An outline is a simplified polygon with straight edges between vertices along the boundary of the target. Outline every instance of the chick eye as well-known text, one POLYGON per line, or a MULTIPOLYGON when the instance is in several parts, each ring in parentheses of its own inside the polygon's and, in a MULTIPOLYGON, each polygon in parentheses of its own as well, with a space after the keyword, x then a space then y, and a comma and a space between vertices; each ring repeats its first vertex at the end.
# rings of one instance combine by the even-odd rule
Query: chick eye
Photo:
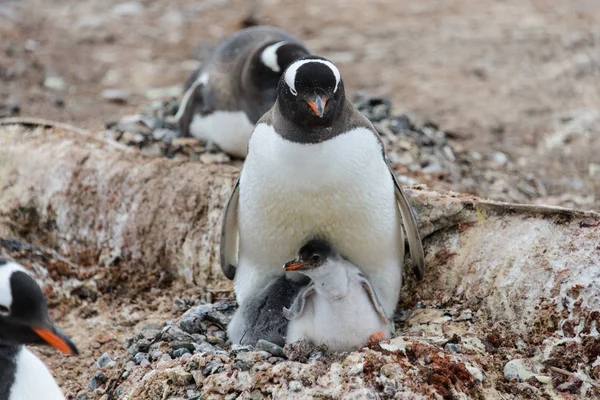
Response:
POLYGON ((317 254, 313 254, 311 257, 311 261, 314 262, 318 262, 320 260, 320 256, 317 254))
POLYGON ((2 305, 0 305, 0 314, 9 314, 10 312, 9 308, 2 305))

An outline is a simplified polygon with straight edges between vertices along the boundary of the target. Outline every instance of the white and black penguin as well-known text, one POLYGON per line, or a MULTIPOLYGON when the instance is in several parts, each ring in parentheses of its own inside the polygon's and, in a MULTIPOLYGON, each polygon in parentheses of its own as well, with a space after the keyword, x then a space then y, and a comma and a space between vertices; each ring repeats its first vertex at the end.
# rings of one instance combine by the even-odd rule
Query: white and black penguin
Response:
POLYGON ((286 333, 286 342, 291 343, 303 338, 307 338, 316 345, 326 345, 330 351, 355 351, 371 341, 390 338, 390 323, 370 283, 357 267, 346 260, 325 240, 313 239, 300 249, 297 257, 283 266, 284 271, 297 271, 311 279, 311 283, 301 290, 290 307, 284 309, 284 314, 289 320, 286 333))
MULTIPOLYGON (((226 277, 233 279, 238 303, 242 304, 274 278, 285 273, 292 279, 298 279, 291 273, 282 271, 281 265, 295 256, 299 248, 309 239, 319 237, 328 240, 348 261, 357 266, 371 283, 388 317, 393 315, 401 289, 404 258, 404 236, 402 224, 406 230, 414 271, 418 279, 422 279, 424 271, 424 253, 414 213, 385 155, 383 144, 372 124, 347 100, 340 72, 334 64, 323 58, 311 56, 292 62, 280 79, 276 104, 258 121, 250 139, 248 155, 225 211, 221 240, 221 267, 226 277)), ((230 332, 244 330, 230 326, 230 332)))
POLYGON ((78 350, 71 340, 52 324, 48 312, 46 300, 40 288, 23 267, 15 262, 0 258, 0 400, 63 400, 64 396, 48 369, 39 358, 23 345, 50 345, 66 354, 78 354, 78 350))
POLYGON ((310 54, 309 50, 297 39, 280 29, 267 26, 258 26, 242 30, 232 35, 219 44, 188 81, 176 118, 181 136, 191 136, 212 142, 225 152, 235 157, 244 158, 247 153, 248 140, 256 122, 272 107, 277 96, 277 86, 282 73, 289 64, 295 60, 310 54))

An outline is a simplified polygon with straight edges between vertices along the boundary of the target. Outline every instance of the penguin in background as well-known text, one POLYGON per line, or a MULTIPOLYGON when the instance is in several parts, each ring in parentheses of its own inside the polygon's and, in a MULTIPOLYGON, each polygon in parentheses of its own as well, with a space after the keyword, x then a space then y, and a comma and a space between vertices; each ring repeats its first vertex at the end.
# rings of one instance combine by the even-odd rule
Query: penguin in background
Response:
MULTIPOLYGON (((284 275, 296 281, 303 276, 297 272, 282 270, 281 265, 295 257, 298 250, 309 239, 317 237, 325 239, 351 263, 357 266, 369 281, 388 319, 394 313, 401 289, 404 263, 404 228, 407 237, 415 275, 420 281, 424 273, 424 254, 415 214, 387 159, 382 141, 371 122, 358 111, 346 97, 340 72, 334 64, 322 57, 308 56, 289 65, 279 81, 277 102, 258 122, 249 141, 248 154, 225 211, 220 246, 222 271, 229 279, 233 279, 237 300, 241 307, 275 278, 284 275)), ((245 328, 230 324, 228 333, 244 332, 245 328)), ((231 335, 232 343, 241 338, 231 335)), ((231 320, 244 323, 244 318, 231 320)))
POLYGON ((226 153, 239 158, 246 158, 248 140, 256 122, 271 108, 277 98, 277 86, 281 75, 287 66, 295 60, 311 54, 302 42, 280 29, 268 26, 256 26, 241 30, 222 41, 194 73, 188 79, 178 112, 174 118, 178 124, 180 135, 184 137, 192 136, 213 143, 226 153))
POLYGON ((50 345, 65 354, 77 355, 78 351, 74 343, 51 322, 45 297, 41 289, 35 281, 23 267, 15 262, 0 257, 0 400, 63 400, 64 396, 48 369, 38 357, 25 347, 25 345, 50 345))

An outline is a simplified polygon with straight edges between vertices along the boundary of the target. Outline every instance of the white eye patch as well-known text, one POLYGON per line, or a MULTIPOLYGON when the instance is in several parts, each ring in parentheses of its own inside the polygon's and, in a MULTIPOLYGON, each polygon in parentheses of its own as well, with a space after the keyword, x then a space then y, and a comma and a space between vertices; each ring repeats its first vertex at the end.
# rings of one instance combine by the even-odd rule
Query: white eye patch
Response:
POLYGON ((277 50, 283 45, 288 42, 283 41, 271 45, 265 48, 261 54, 261 62, 275 72, 280 72, 281 68, 278 63, 277 50))
POLYGON ((336 66, 332 63, 326 60, 316 59, 308 59, 304 60, 297 61, 291 64, 286 71, 284 79, 290 90, 293 95, 298 95, 295 86, 295 82, 297 70, 302 66, 309 63, 320 63, 330 68, 334 76, 336 81, 334 89, 334 92, 336 92, 339 85, 340 79, 340 73, 336 66))
MULTIPOLYGON (((20 265, 14 262, 10 261, 5 264, 0 266, 0 306, 10 310, 12 303, 12 292, 10 282, 11 277, 14 272, 20 271, 28 274, 27 270, 26 270, 20 265)), ((9 315, 0 307, 0 315, 9 315)))

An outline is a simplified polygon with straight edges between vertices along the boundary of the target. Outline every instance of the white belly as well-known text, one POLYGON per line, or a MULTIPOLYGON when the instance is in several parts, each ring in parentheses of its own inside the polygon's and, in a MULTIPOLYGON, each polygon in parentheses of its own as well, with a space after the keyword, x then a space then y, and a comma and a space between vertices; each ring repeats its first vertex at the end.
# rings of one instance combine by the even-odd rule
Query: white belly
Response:
POLYGON ((393 182, 382 155, 379 143, 370 131, 360 128, 318 144, 302 145, 284 140, 267 125, 259 124, 250 139, 250 150, 240 178, 240 194, 239 219, 240 243, 239 261, 235 281, 235 289, 240 302, 255 291, 260 289, 275 276, 283 274, 282 265, 295 257, 299 249, 310 238, 320 236, 328 239, 341 254, 363 271, 380 297, 384 309, 390 316, 395 308, 401 285, 401 272, 404 250, 402 232, 398 223, 400 216, 395 203, 393 182))
POLYGON ((18 354, 15 380, 12 389, 10 393, 9 400, 63 400, 65 399, 59 387, 45 365, 30 351, 24 347, 18 354))
POLYGON ((389 338, 390 334, 388 325, 384 322, 376 312, 367 294, 358 284, 357 287, 343 299, 332 301, 317 293, 312 295, 307 301, 304 311, 300 317, 289 322, 287 332, 286 342, 291 343, 302 338, 307 338, 316 345, 324 344, 332 351, 353 351, 364 346, 373 334, 383 332, 385 338, 389 338))
POLYGON ((241 111, 232 112, 226 111, 215 111, 214 113, 202 117, 197 114, 194 116, 189 128, 190 133, 193 137, 212 142, 225 152, 234 156, 242 158, 246 157, 248 141, 253 130, 254 126, 248 118, 245 112, 241 111))

